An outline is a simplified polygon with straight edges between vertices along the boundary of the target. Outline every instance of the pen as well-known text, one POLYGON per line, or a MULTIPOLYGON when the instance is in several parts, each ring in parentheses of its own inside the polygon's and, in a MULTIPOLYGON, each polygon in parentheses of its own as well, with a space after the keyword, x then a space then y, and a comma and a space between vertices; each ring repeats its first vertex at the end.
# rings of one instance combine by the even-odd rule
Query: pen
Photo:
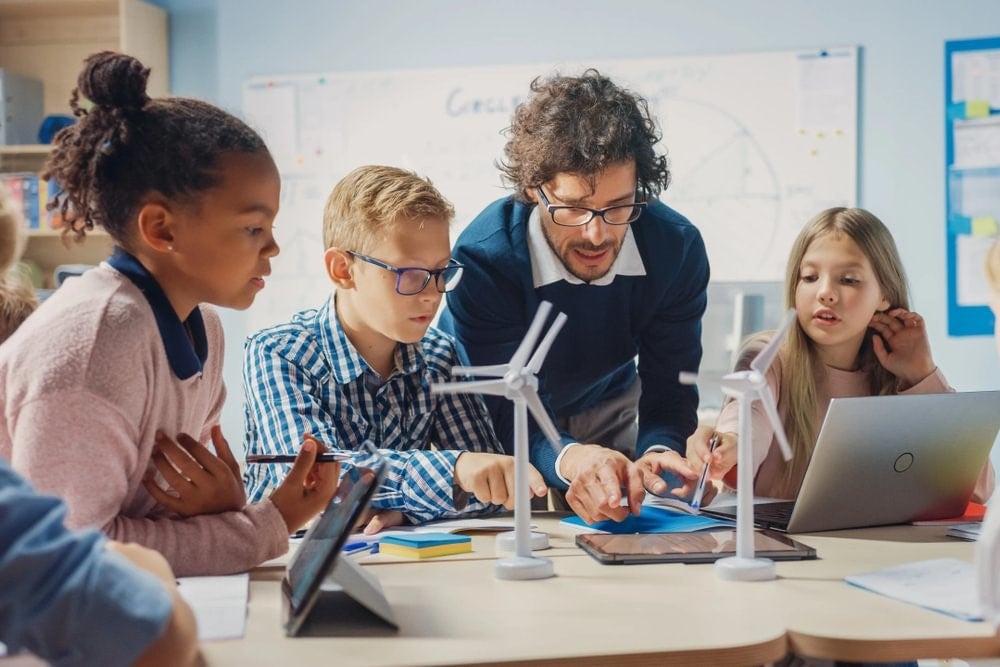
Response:
MULTIPOLYGON (((275 464, 280 463, 293 463, 296 459, 296 455, 288 454, 251 454, 246 457, 247 463, 275 464)), ((325 452, 317 454, 316 458, 316 462, 335 462, 347 460, 351 458, 351 454, 347 452, 338 451, 336 452, 325 452)))
MULTIPOLYGON (((691 504, 692 509, 696 510, 700 509, 702 499, 710 465, 707 463, 704 468, 695 491, 691 504)), ((716 433, 712 435, 709 441, 709 453, 711 454, 721 441, 720 435, 716 433)))

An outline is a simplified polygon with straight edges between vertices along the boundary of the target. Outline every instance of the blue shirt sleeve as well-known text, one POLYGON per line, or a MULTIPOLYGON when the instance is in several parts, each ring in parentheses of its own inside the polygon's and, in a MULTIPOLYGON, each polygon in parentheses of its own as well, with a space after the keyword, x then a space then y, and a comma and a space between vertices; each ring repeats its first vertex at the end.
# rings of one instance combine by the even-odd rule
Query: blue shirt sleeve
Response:
POLYGON ((0 460, 0 639, 11 653, 26 650, 57 666, 131 664, 163 631, 172 611, 172 600, 162 584, 152 575, 137 569, 122 557, 105 549, 106 539, 95 531, 71 532, 64 527, 65 505, 56 498, 36 494, 4 461, 0 460))

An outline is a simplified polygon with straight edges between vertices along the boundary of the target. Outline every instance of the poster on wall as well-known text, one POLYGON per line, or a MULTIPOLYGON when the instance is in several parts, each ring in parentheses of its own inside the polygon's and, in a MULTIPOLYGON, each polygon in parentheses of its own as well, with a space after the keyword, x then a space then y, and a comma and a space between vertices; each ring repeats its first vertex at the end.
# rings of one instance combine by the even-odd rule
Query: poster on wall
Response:
POLYGON ((998 221, 1000 217, 1000 37, 982 39, 949 41, 945 45, 946 149, 946 220, 948 287, 948 332, 950 336, 991 335, 994 330, 994 316, 988 305, 990 290, 984 270, 986 253, 999 234, 998 221))

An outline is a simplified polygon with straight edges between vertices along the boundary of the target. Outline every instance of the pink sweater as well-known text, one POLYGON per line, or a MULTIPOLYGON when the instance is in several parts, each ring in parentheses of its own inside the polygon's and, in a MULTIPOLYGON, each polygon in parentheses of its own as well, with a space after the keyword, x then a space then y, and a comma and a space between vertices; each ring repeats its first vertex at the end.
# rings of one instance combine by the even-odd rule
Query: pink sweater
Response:
POLYGON ((0 349, 0 453, 40 491, 63 497, 69 508, 67 523, 71 528, 89 526, 100 527, 112 539, 139 543, 162 553, 179 576, 223 574, 244 571, 284 552, 288 545, 287 526, 274 505, 267 500, 233 512, 184 518, 173 515, 157 504, 140 483, 146 471, 156 472, 149 459, 157 429, 172 437, 184 431, 210 446, 209 429, 218 421, 225 394, 222 378, 223 334, 218 314, 202 306, 208 350, 202 373, 181 381, 172 371, 151 306, 133 282, 106 263, 61 287, 0 349))
MULTIPOLYGON (((783 458, 769 421, 759 401, 754 403, 751 411, 752 419, 754 474, 754 492, 756 496, 777 497, 783 470, 783 458)), ((845 371, 826 366, 824 380, 817 384, 816 426, 822 425, 832 398, 866 396, 870 395, 866 373, 862 371, 845 371)), ((940 370, 936 371, 916 385, 900 393, 905 394, 941 393, 955 391, 948 384, 940 370)), ((974 501, 982 502, 989 498, 995 488, 995 475, 992 464, 988 461, 977 483, 973 496, 974 501)), ((716 431, 737 433, 738 429, 738 404, 733 400, 724 405, 716 425, 716 431)), ((779 397, 782 374, 782 363, 780 357, 775 360, 768 374, 767 379, 775 397, 779 397)), ((751 342, 745 351, 738 370, 747 370, 749 362, 771 337, 759 337, 751 342)), ((787 415, 787 407, 779 403, 778 409, 783 422, 787 415)))

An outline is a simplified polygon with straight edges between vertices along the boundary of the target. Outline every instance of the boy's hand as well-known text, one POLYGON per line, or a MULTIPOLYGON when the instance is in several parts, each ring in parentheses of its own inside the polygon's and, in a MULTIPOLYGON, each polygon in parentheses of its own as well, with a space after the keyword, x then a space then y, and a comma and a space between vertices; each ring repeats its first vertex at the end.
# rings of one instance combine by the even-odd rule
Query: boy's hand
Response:
POLYGON ((154 479, 148 474, 142 483, 152 497, 165 507, 181 516, 191 516, 241 510, 246 504, 246 495, 237 464, 219 427, 215 426, 210 433, 218 456, 186 434, 178 434, 176 443, 163 433, 157 433, 151 460, 174 493, 169 493, 158 486, 154 479))
POLYGON ((284 519, 290 534, 305 526, 314 516, 326 509, 337 490, 339 483, 340 464, 336 462, 326 463, 316 463, 316 455, 327 449, 310 435, 303 437, 303 444, 289 473, 275 491, 271 494, 270 498, 284 519))
POLYGON ((370 516, 364 524, 363 533, 366 535, 371 535, 392 527, 404 525, 407 522, 401 511, 396 510, 377 510, 370 516))
POLYGON ((906 389, 917 384, 932 373, 936 368, 931 355, 930 346, 923 318, 917 313, 900 308, 896 308, 885 313, 877 312, 868 325, 879 333, 872 340, 873 350, 881 365, 895 375, 903 383, 901 389, 906 389))
MULTIPOLYGON (((481 502, 499 505, 511 510, 515 505, 514 457, 505 455, 484 453, 462 452, 456 462, 454 472, 454 483, 473 495, 481 502)), ((529 463, 528 470, 529 474, 528 485, 532 496, 543 496, 549 491, 540 473, 529 463)))

